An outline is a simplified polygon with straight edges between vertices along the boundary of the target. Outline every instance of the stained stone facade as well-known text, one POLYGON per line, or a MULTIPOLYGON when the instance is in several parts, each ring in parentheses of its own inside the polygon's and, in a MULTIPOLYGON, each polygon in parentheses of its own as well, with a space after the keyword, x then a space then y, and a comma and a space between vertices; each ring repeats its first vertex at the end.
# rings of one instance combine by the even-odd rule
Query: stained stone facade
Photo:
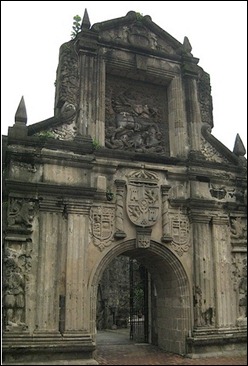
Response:
POLYGON ((57 362, 62 359, 94 363, 94 352, 97 348, 96 335, 97 292, 99 283, 105 270, 116 256, 124 255, 134 258, 147 268, 156 288, 150 308, 149 342, 155 341, 165 351, 192 357, 245 352, 247 319, 247 288, 246 163, 244 146, 238 134, 232 152, 212 135, 213 121, 210 76, 200 67, 187 38, 181 43, 155 24, 149 16, 142 16, 132 11, 123 17, 91 25, 86 11, 80 32, 75 39, 61 45, 57 73, 54 116, 38 123, 27 125, 27 116, 23 97, 17 110, 14 124, 3 138, 3 165, 4 169, 3 190, 3 337, 2 346, 4 362, 57 362))

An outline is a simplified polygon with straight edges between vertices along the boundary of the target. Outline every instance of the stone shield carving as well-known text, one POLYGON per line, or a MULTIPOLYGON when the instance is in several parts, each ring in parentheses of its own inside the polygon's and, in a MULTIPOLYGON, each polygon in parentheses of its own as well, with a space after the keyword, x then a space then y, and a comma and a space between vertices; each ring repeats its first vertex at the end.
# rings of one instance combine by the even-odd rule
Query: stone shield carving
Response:
POLYGON ((134 172, 129 175, 129 183, 127 187, 127 211, 129 219, 136 225, 142 227, 149 227, 155 224, 158 218, 160 209, 160 199, 158 181, 156 174, 143 170, 134 172))
POLYGON ((172 244, 176 252, 180 255, 181 255, 189 249, 189 223, 187 217, 184 215, 179 211, 179 214, 175 214, 171 219, 172 239, 173 239, 172 244))
POLYGON ((93 237, 94 243, 101 251, 112 243, 112 239, 114 227, 114 209, 110 207, 102 206, 98 206, 100 207, 92 207, 90 216, 91 222, 91 233, 93 237))

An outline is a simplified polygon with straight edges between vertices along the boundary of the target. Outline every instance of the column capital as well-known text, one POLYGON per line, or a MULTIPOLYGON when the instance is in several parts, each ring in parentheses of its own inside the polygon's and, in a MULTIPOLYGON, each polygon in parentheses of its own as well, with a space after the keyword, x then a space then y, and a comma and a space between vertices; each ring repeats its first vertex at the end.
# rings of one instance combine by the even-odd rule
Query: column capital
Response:
POLYGON ((229 219, 227 215, 222 215, 220 216, 216 216, 212 217, 212 221, 211 219, 213 225, 229 225, 229 219))
POLYGON ((208 214, 197 212, 190 212, 189 215, 189 219, 191 223, 200 223, 209 224, 211 220, 212 217, 208 214))

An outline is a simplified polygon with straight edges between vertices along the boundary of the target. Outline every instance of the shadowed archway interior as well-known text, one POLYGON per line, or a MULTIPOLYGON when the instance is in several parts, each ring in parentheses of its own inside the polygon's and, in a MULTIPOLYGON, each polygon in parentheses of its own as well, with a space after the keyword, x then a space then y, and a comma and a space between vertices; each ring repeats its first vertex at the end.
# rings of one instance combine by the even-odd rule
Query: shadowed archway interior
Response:
POLYGON ((167 351, 183 354, 186 352, 186 338, 189 332, 191 322, 190 303, 190 293, 189 282, 185 271, 181 263, 172 252, 155 241, 151 241, 151 247, 146 249, 136 248, 135 240, 129 240, 118 245, 111 249, 104 257, 96 269, 91 282, 91 308, 94 313, 92 317, 92 328, 93 334, 96 327, 95 321, 96 317, 96 306, 97 290, 98 284, 104 271, 114 258, 120 255, 125 255, 135 259, 140 263, 147 268, 156 287, 156 309, 156 318, 153 318, 152 330, 156 333, 157 343, 159 347, 167 351))

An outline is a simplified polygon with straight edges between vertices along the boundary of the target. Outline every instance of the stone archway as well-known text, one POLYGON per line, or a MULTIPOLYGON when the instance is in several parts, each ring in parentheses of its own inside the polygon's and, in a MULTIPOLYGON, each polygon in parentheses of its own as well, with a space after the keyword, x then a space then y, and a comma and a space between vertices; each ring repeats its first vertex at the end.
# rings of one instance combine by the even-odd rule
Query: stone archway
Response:
POLYGON ((191 310, 191 301, 189 281, 185 270, 180 261, 169 249, 152 240, 149 248, 136 248, 135 240, 130 240, 125 242, 120 243, 108 251, 98 264, 90 279, 91 302, 90 306, 91 312, 91 330, 93 335, 93 339, 96 339, 96 307, 97 287, 103 273, 106 268, 116 256, 123 254, 135 258, 147 268, 156 286, 157 294, 157 343, 159 347, 167 351, 182 355, 186 353, 186 338, 191 328, 191 321, 192 317, 191 310))

